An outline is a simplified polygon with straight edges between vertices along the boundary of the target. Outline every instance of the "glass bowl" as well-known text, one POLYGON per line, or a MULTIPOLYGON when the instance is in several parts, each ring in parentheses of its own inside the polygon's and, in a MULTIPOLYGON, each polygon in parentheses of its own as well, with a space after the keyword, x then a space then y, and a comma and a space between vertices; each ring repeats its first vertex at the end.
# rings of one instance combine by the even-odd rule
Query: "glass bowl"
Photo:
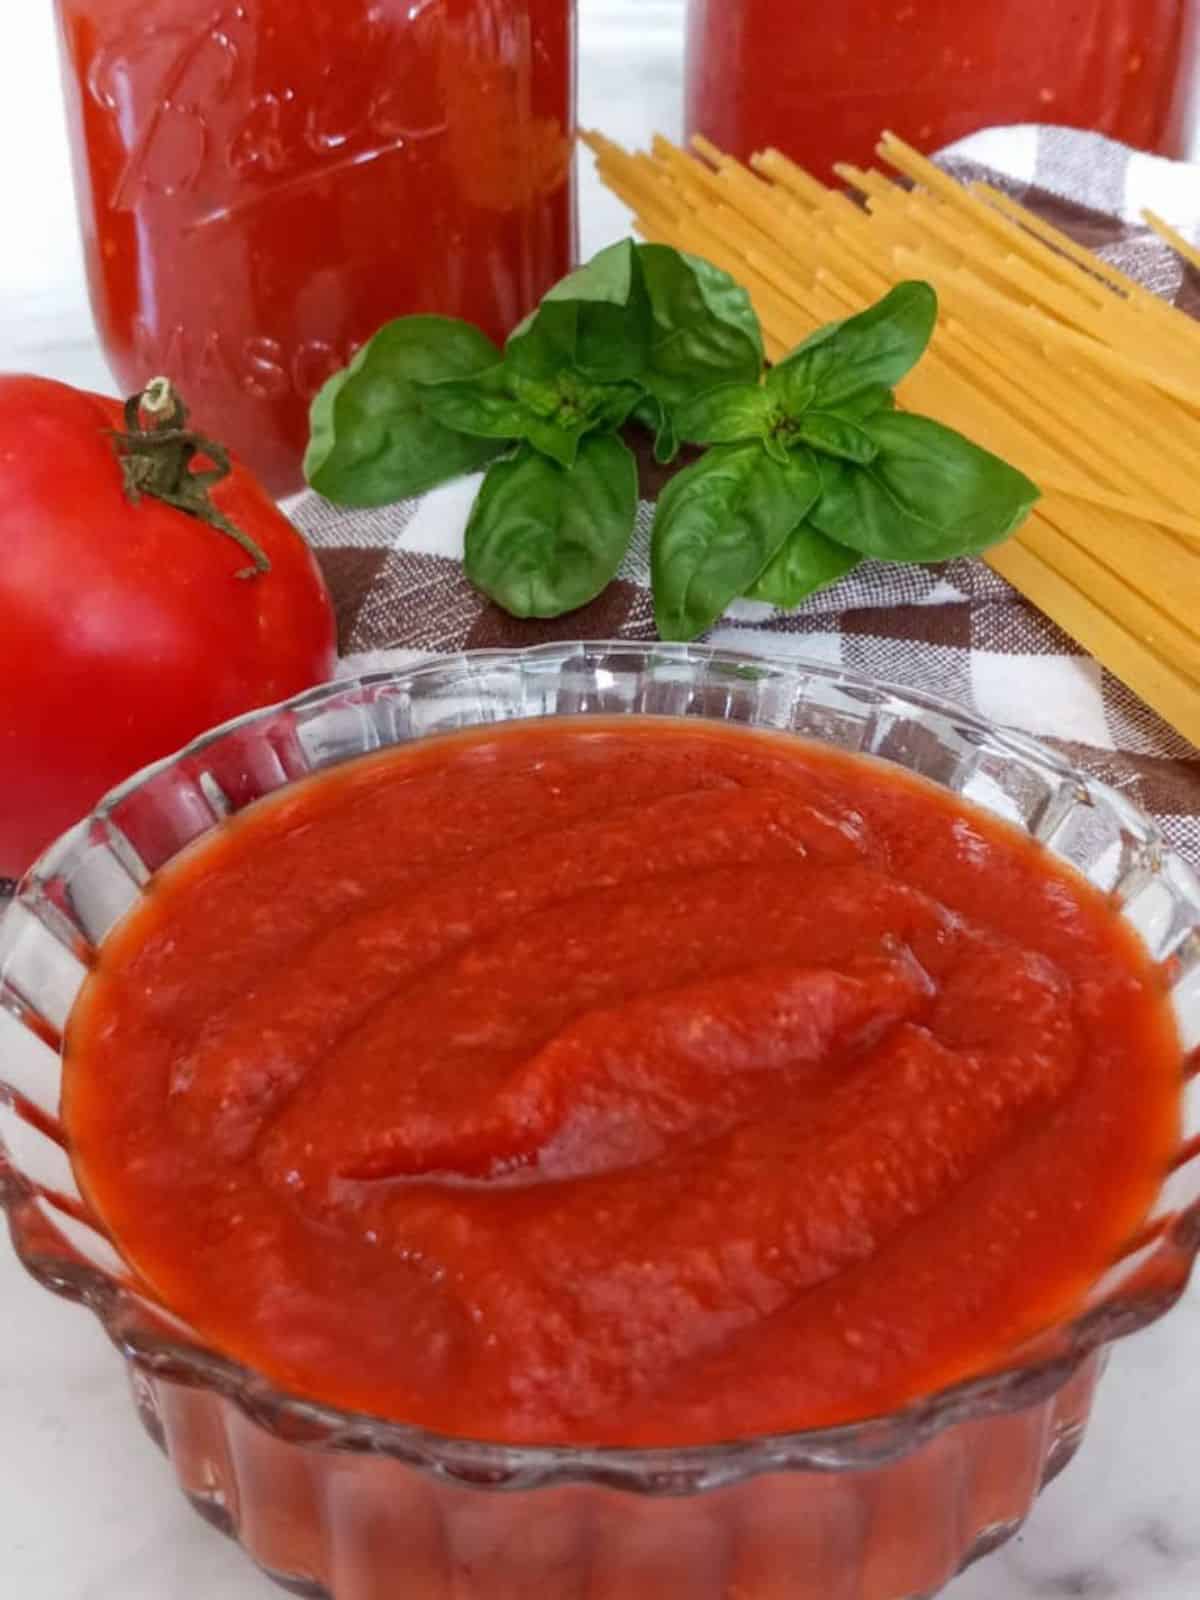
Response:
POLYGON ((820 665, 683 646, 567 642, 521 652, 477 652, 334 684, 227 725, 125 783, 47 853, 24 881, 0 925, 0 1194, 20 1259, 42 1285, 92 1308, 126 1360, 138 1411, 195 1507, 294 1594, 338 1600, 527 1600, 531 1594, 580 1600, 914 1600, 937 1593, 961 1567, 1008 1538, 1079 1444, 1108 1345, 1163 1315, 1184 1291, 1200 1242, 1200 1103, 1188 1093, 1182 1141, 1149 1220, 1125 1244, 1074 1318, 1007 1353, 1000 1367, 874 1420, 818 1431, 665 1450, 513 1447, 447 1437, 306 1402, 213 1351, 130 1278, 116 1244, 80 1197, 59 1121, 61 1032, 96 947, 165 861, 251 801, 335 762, 449 729, 526 717, 627 713, 699 717, 787 730, 896 763, 1015 823, 1111 895, 1162 965, 1187 1051, 1200 1044, 1200 882, 1134 806, 1041 748, 941 702, 820 665))

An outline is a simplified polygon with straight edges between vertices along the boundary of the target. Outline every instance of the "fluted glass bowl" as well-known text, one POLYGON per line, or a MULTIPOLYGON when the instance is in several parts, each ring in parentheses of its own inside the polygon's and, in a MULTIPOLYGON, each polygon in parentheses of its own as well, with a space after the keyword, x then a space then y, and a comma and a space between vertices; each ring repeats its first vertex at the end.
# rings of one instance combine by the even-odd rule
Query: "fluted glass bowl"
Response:
POLYGON ((1162 965, 1186 1050, 1200 1045, 1200 883, 1135 806, 1034 744, 936 700, 821 665, 684 646, 590 643, 467 654, 331 685, 225 726, 127 782, 41 858, 0 923, 0 1195, 19 1257, 42 1285, 92 1308, 127 1361, 137 1408, 195 1506, 295 1594, 339 1600, 645 1600, 910 1600, 935 1594, 963 1566, 1016 1531, 1041 1487, 1077 1449, 1108 1344, 1165 1314, 1185 1288, 1200 1241, 1200 1101, 1188 1093, 1181 1145, 1148 1222, 1129 1239, 1072 1321, 1048 1328, 987 1373, 874 1420, 830 1429, 677 1449, 524 1448, 457 1439, 305 1402, 212 1350, 134 1281, 77 1187, 59 1119, 62 1030, 97 946, 164 864, 232 812, 308 774, 361 754, 452 729, 529 717, 626 713, 700 717, 794 732, 904 766, 1016 824, 1110 895, 1162 965))

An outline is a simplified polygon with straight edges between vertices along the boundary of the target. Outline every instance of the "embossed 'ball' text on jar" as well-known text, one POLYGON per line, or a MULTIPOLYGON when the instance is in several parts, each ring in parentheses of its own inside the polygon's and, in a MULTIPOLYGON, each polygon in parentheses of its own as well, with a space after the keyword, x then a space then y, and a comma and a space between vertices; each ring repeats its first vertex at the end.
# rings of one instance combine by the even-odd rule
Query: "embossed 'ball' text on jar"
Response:
POLYGON ((309 404, 318 387, 384 322, 402 313, 433 312, 466 317, 500 340, 571 264, 575 224, 570 155, 574 112, 574 0, 56 0, 78 193, 94 315, 113 375, 128 393, 163 371, 185 392, 199 426, 233 446, 277 494, 299 487, 309 404))

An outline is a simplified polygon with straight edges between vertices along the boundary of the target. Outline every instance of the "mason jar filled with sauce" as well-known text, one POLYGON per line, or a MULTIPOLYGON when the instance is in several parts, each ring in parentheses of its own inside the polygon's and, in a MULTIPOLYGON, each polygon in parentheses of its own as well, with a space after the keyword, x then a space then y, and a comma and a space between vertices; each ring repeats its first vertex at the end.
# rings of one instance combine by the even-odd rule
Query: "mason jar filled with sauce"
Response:
POLYGON ((803 0, 689 0, 687 110, 689 133, 701 132, 738 157, 776 146, 827 180, 836 161, 871 166, 879 133, 888 128, 925 150, 935 150, 984 127, 1016 123, 1055 123, 1098 131, 1135 146, 1174 156, 1183 154, 1194 77, 1195 29, 1200 0, 837 0, 821 7, 803 0))
POLYGON ((277 494, 299 487, 309 403, 318 389, 384 321, 424 311, 465 317, 500 340, 572 263, 575 224, 572 180, 574 0, 56 0, 78 193, 94 315, 114 377, 127 393, 163 372, 185 393, 198 427, 230 444, 277 494))

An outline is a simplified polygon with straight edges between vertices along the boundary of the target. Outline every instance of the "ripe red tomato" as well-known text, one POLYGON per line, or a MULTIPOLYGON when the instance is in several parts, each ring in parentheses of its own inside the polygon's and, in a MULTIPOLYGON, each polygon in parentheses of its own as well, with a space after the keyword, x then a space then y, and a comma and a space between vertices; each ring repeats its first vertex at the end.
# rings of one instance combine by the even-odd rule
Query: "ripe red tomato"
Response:
POLYGON ((230 716, 282 699, 330 677, 335 663, 335 621, 328 593, 309 547, 255 481, 239 465, 211 490, 212 504, 265 554, 270 568, 247 578, 248 555, 228 533, 153 497, 129 498, 114 433, 125 428, 120 403, 38 377, 0 375, 0 876, 17 874, 118 781, 230 716))

